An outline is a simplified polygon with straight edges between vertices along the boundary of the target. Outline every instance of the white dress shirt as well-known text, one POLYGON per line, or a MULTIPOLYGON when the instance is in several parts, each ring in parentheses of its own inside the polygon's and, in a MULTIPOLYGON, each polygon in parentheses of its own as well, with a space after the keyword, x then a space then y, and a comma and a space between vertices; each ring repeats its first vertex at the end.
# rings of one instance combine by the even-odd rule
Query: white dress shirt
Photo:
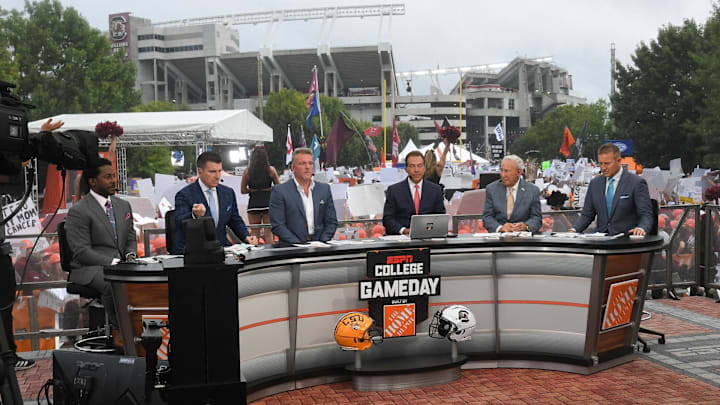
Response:
MULTIPOLYGON (((201 188, 203 195, 205 198, 208 205, 209 207, 210 202, 208 196, 208 190, 210 190, 210 188, 201 181, 203 180, 198 179, 198 182, 201 188)), ((217 187, 212 190, 214 200, 215 210, 218 214, 218 219, 220 214, 219 205, 219 201, 217 191, 217 187)), ((193 216, 194 218, 194 213, 193 216)))
MULTIPOLYGON (((414 205, 415 192, 415 188, 416 184, 418 185, 418 192, 421 199, 422 195, 423 179, 422 179, 417 183, 414 183, 408 176, 408 182, 410 191, 411 199, 412 200, 414 205)), ((406 228, 405 227, 401 227, 399 232, 402 234, 406 228)))
POLYGON ((306 195, 303 187, 298 183, 296 179, 293 179, 302 201, 305 212, 306 220, 308 228, 308 234, 309 236, 314 234, 314 213, 313 196, 312 194, 315 184, 314 180, 311 179, 308 196, 306 195))
MULTIPOLYGON (((614 186, 614 192, 616 192, 618 187, 623 170, 621 167, 616 174, 610 177, 614 179, 613 188, 614 186)), ((605 195, 607 195, 607 191, 609 184, 609 179, 610 178, 606 179, 605 190, 605 195)))

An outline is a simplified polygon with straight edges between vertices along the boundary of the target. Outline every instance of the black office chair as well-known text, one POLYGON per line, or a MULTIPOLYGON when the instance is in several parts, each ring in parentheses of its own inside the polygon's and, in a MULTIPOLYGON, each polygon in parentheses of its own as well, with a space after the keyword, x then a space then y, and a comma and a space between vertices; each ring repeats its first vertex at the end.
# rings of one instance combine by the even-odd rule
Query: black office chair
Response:
MULTIPOLYGON (((650 235, 658 235, 658 222, 659 206, 657 200, 651 199, 652 208, 653 214, 653 223, 651 228, 648 233, 650 235)), ((644 333, 659 336, 658 343, 661 344, 665 344, 665 334, 649 329, 643 328, 641 325, 639 328, 639 333, 644 333)), ((643 338, 638 335, 638 341, 642 344, 644 353, 649 353, 650 349, 647 343, 643 338)), ((643 309, 642 314, 641 321, 648 320, 652 317, 651 313, 643 309)), ((649 268, 648 270, 648 276, 649 274, 649 268)))
POLYGON ((66 289, 68 293, 78 295, 89 300, 86 305, 88 309, 89 319, 89 328, 90 332, 87 337, 81 339, 74 344, 75 349, 81 351, 97 353, 111 353, 115 351, 110 334, 109 320, 104 307, 100 301, 101 293, 98 291, 87 286, 74 283, 69 280, 69 276, 72 270, 71 264, 72 258, 72 252, 68 243, 65 227, 65 221, 59 223, 57 228, 61 268, 68 273, 68 282, 66 289))
MULTIPOLYGON (((165 234, 166 246, 168 253, 173 254, 181 254, 184 252, 174 252, 174 239, 176 230, 175 219, 175 210, 170 210, 165 213, 165 234)), ((145 255, 150 256, 150 255, 147 251, 145 255)))

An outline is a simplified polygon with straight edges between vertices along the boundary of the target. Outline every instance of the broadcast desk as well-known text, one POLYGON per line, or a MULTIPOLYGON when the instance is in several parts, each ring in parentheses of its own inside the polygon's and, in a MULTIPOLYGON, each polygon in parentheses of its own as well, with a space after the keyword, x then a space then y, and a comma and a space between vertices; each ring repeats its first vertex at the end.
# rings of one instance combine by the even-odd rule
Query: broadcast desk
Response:
MULTIPOLYGON (((363 359, 406 358, 431 354, 451 353, 450 341, 428 338, 428 324, 434 313, 446 305, 457 303, 469 307, 478 321, 472 340, 459 343, 459 352, 470 359, 464 368, 485 368, 506 367, 539 368, 589 374, 633 359, 647 282, 647 271, 652 253, 662 248, 662 237, 649 236, 642 240, 630 240, 626 237, 609 240, 575 239, 549 237, 490 240, 462 236, 449 239, 400 242, 372 242, 323 248, 270 248, 249 252, 243 263, 229 258, 225 265, 237 267, 241 371, 248 384, 248 390, 258 396, 349 378, 343 374, 343 366, 353 362, 353 352, 342 352, 334 342, 333 331, 339 316, 350 311, 367 311, 367 301, 359 301, 358 282, 366 279, 366 253, 370 250, 404 249, 425 247, 430 249, 431 275, 441 275, 441 295, 429 297, 429 318, 417 325, 416 336, 390 339, 362 353, 363 359), (608 319, 605 312, 612 286, 628 280, 636 289, 615 296, 608 319), (615 326, 607 320, 626 317, 615 326)), ((144 355, 136 339, 142 332, 141 315, 167 314, 167 276, 165 268, 182 266, 182 258, 174 258, 161 263, 144 265, 121 264, 105 269, 105 278, 112 283, 127 355, 144 355)))

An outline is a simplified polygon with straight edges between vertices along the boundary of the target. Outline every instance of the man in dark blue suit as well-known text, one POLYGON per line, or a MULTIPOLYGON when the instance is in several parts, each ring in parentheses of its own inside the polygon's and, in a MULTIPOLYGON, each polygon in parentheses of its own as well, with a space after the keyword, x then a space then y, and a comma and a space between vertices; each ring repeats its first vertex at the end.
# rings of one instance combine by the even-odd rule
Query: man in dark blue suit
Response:
POLYGON ((229 187, 219 184, 222 171, 222 161, 220 155, 214 152, 204 152, 197 158, 198 180, 179 191, 175 197, 175 222, 176 226, 175 241, 173 248, 173 254, 183 254, 185 241, 182 223, 188 219, 206 216, 212 217, 216 225, 217 239, 223 247, 233 245, 227 238, 226 229, 228 225, 237 236, 247 243, 257 245, 257 237, 249 235, 247 228, 239 214, 234 191, 229 187))
POLYGON ((293 178, 282 184, 273 187, 270 200, 270 216, 273 233, 278 236, 280 242, 290 244, 303 243, 311 241, 327 242, 333 238, 338 223, 332 196, 330 188, 328 184, 313 181, 313 154, 309 148, 298 148, 293 152, 292 163, 293 178))
POLYGON ((408 235, 412 215, 421 214, 445 214, 445 209, 442 190, 440 186, 434 183, 423 180, 425 172, 423 153, 417 151, 411 151, 406 157, 406 171, 408 176, 405 180, 387 187, 386 198, 383 214, 383 224, 388 234, 401 234, 408 235))
POLYGON ((646 181, 638 176, 621 168, 621 157, 619 148, 615 144, 607 143, 601 146, 598 151, 598 162, 603 175, 595 178, 590 182, 581 214, 570 231, 582 232, 597 216, 597 232, 603 232, 613 235, 623 233, 634 235, 645 235, 650 229, 653 223, 651 202, 646 181))

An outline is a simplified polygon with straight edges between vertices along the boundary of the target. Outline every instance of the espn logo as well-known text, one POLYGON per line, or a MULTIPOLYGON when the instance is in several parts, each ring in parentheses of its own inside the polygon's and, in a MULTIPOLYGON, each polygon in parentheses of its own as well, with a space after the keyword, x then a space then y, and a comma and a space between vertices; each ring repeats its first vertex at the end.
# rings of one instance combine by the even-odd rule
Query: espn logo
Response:
POLYGON ((386 259, 386 264, 394 264, 409 263, 413 263, 413 256, 411 255, 400 255, 398 256, 388 256, 386 259))

